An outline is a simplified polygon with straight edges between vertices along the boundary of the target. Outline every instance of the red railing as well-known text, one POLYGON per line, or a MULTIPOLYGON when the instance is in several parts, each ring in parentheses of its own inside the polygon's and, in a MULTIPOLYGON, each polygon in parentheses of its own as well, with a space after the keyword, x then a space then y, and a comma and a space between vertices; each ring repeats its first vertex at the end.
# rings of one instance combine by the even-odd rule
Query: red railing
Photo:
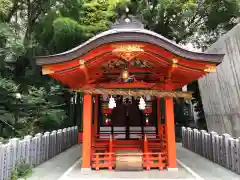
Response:
POLYGON ((148 171, 152 168, 159 168, 159 170, 163 170, 167 166, 166 153, 161 153, 161 152, 159 153, 143 153, 143 168, 146 168, 147 172, 148 171))
MULTIPOLYGON (((108 152, 100 153, 93 153, 92 162, 92 168, 96 168, 94 169, 99 170, 101 168, 109 168, 107 169, 112 170, 114 168, 116 159, 115 153, 113 153, 113 139, 111 135, 110 135, 108 143, 108 152)), ((97 148, 99 148, 98 146, 97 148)))
MULTIPOLYGON (((159 168, 159 170, 161 170, 166 167, 167 163, 166 158, 167 157, 165 151, 166 153, 165 149, 163 152, 149 152, 149 142, 146 135, 144 136, 143 149, 144 147, 142 158, 143 156, 143 168, 146 168, 147 172, 148 171, 152 168, 159 168)), ((159 148, 161 148, 160 146, 159 148)))
MULTIPOLYGON (((165 145, 166 147, 165 139, 159 135, 154 134, 159 138, 153 139, 149 139, 147 138, 147 134, 145 134, 142 142, 143 142, 142 146, 143 150, 142 157, 142 165, 144 169, 145 167, 148 171, 153 168, 159 168, 159 171, 160 170, 164 169, 167 165, 167 155, 165 145), (153 152, 157 150, 159 152, 153 152)), ((94 152, 92 158, 92 168, 96 168, 94 169, 98 170, 101 168, 107 168, 111 171, 114 167, 115 169, 116 155, 114 151, 114 149, 117 141, 117 139, 115 143, 113 136, 109 133, 109 137, 105 139, 99 140, 97 137, 95 140, 95 145, 93 148, 97 149, 101 148, 105 149, 103 152, 99 153, 95 152, 97 151, 92 151, 94 152)))
POLYGON ((115 154, 113 153, 94 153, 92 159, 92 168, 94 168, 98 171, 101 168, 109 168, 107 169, 111 170, 115 167, 115 163, 114 163, 116 160, 115 154))

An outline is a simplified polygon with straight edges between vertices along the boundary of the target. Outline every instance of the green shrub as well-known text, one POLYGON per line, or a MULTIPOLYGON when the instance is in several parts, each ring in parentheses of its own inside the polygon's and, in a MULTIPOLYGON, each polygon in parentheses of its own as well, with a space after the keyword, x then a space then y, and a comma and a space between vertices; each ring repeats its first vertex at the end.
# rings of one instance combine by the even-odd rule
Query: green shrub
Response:
POLYGON ((22 178, 26 179, 32 172, 32 167, 31 165, 24 162, 20 162, 22 163, 16 165, 16 166, 12 171, 11 180, 19 180, 17 179, 22 178))

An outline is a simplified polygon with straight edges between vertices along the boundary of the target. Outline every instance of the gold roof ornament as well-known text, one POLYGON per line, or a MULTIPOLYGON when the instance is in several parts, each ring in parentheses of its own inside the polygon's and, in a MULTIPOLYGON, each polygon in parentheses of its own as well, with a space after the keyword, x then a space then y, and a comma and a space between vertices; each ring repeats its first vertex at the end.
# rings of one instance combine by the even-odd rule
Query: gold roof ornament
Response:
POLYGON ((81 59, 79 61, 80 67, 81 69, 85 67, 85 61, 81 59))
POLYGON ((54 71, 47 68, 42 68, 42 75, 44 75, 53 74, 54 72, 54 71))
POLYGON ((115 52, 127 52, 125 53, 130 52, 143 52, 144 50, 142 49, 143 45, 135 44, 122 44, 118 45, 113 45, 113 48, 116 48, 112 51, 115 52))
POLYGON ((175 59, 171 59, 173 60, 172 65, 173 69, 174 68, 178 67, 178 60, 174 58, 175 59))
POLYGON ((207 65, 207 68, 203 70, 206 72, 216 72, 216 64, 215 66, 213 65, 207 65))
POLYGON ((112 52, 117 54, 118 56, 127 61, 129 61, 133 59, 137 56, 140 55, 138 54, 145 51, 142 49, 142 45, 134 44, 121 44, 119 45, 113 45, 114 50, 112 52))

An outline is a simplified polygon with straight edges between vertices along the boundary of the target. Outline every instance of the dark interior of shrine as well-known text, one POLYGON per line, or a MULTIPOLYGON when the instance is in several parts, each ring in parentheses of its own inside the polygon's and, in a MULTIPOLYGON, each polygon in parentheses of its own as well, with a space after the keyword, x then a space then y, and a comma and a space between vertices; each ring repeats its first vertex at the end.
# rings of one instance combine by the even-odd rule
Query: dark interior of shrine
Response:
MULTIPOLYGON (((130 97, 125 99, 121 96, 117 96, 116 101, 116 108, 113 109, 111 117, 106 117, 102 111, 102 105, 99 106, 99 114, 98 120, 99 118, 98 132, 100 129, 100 127, 104 127, 123 126, 127 127, 132 126, 142 127, 146 126, 145 119, 146 118, 142 111, 138 109, 139 98, 130 97), (112 119, 110 123, 106 124, 106 118, 112 119), (128 99, 128 105, 126 105, 126 99, 128 99), (127 110, 126 106, 128 106, 128 117, 127 114, 127 110)), ((179 141, 181 140, 181 136, 180 129, 181 131, 181 126, 185 126, 189 123, 190 119, 188 103, 187 105, 182 98, 174 101, 175 124, 175 128, 176 140, 179 141)), ((82 131, 82 119, 83 97, 82 93, 73 94, 73 99, 75 99, 70 106, 69 114, 70 118, 70 122, 79 125, 79 131, 82 131)), ((156 98, 152 98, 152 113, 148 117, 148 126, 155 127, 157 126, 157 102, 156 98)), ((165 117, 164 100, 160 98, 161 117, 161 121, 163 125, 165 122, 165 117)), ((103 104, 102 97, 103 96, 99 96, 100 103, 103 104)), ((93 101, 93 115, 94 113, 94 99, 93 101)), ((157 132, 157 127, 156 130, 157 132)))

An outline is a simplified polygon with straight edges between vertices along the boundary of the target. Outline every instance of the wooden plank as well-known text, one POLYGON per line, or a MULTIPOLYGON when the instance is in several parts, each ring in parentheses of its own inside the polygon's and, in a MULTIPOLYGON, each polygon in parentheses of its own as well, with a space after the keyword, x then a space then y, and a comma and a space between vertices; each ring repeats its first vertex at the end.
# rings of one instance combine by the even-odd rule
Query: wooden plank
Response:
POLYGON ((142 153, 130 152, 126 153, 123 153, 121 156, 121 153, 118 153, 116 156, 116 170, 122 170, 120 171, 128 170, 132 170, 136 171, 137 170, 141 170, 143 169, 142 164, 142 153))

